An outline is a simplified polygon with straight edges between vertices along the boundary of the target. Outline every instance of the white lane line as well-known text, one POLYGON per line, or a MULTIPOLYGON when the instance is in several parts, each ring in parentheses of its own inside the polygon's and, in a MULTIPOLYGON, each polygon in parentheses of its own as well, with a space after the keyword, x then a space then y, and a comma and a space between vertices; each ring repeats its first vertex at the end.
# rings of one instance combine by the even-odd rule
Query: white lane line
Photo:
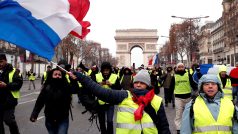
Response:
POLYGON ((19 105, 31 102, 36 101, 36 99, 33 99, 31 100, 18 103, 18 105, 19 105))
POLYGON ((39 120, 40 120, 44 118, 46 116, 41 116, 36 119, 39 120))
POLYGON ((21 97, 25 97, 33 94, 39 94, 39 92, 33 92, 28 94, 22 95, 21 96, 21 97))

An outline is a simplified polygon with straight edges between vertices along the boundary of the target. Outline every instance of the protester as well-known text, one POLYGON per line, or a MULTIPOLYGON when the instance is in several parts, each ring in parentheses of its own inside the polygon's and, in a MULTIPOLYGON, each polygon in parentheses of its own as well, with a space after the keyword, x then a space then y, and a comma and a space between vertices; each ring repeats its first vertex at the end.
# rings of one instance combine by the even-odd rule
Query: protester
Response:
POLYGON ((195 99, 194 99, 187 104, 183 113, 181 129, 181 134, 190 134, 195 133, 204 134, 202 133, 210 134, 214 133, 218 134, 237 134, 238 132, 237 116, 236 116, 238 111, 235 108, 232 102, 227 98, 223 97, 224 95, 223 91, 222 90, 222 84, 217 75, 209 74, 205 74, 207 75, 203 75, 199 81, 198 87, 199 91, 199 96, 195 99))
POLYGON ((90 78, 96 82, 96 74, 99 73, 99 69, 97 65, 94 63, 92 65, 90 69, 87 68, 87 66, 86 68, 82 62, 80 62, 79 67, 83 69, 85 71, 86 71, 88 76, 90 76, 90 78))
POLYGON ((42 89, 37 99, 32 113, 29 121, 36 122, 38 116, 42 108, 45 106, 44 112, 45 114, 45 125, 49 133, 50 134, 67 134, 68 129, 69 125, 69 112, 71 112, 71 106, 70 108, 71 102, 71 95, 74 91, 72 90, 74 90, 68 82, 66 76, 65 78, 65 73, 58 68, 55 68, 49 72, 49 74, 45 83, 43 84, 42 89))
POLYGON ((232 94, 234 102, 238 105, 238 62, 236 62, 236 67, 233 69, 231 71, 229 75, 229 76, 231 80, 232 90, 232 94))
POLYGON ((168 68, 167 66, 166 73, 163 74, 160 79, 163 81, 164 93, 165 107, 168 107, 168 103, 171 103, 172 102, 173 109, 175 107, 175 103, 173 89, 171 89, 171 85, 172 77, 174 77, 173 69, 170 65, 168 68))
POLYGON ((127 67, 125 67, 122 72, 123 72, 121 77, 120 78, 120 82, 122 89, 126 90, 130 90, 132 88, 133 78, 131 69, 127 67))
MULTIPOLYGON (((115 90, 119 90, 121 89, 120 82, 117 75, 112 72, 113 71, 112 68, 111 64, 108 62, 103 62, 101 65, 101 73, 96 74, 96 80, 100 85, 108 90, 114 89, 115 90)), ((113 121, 114 109, 114 105, 109 104, 99 99, 98 101, 99 105, 98 115, 100 126, 101 134, 113 134, 113 121), (107 121, 107 126, 106 126, 105 122, 106 123, 107 121), (106 114, 106 118, 105 116, 106 114)))
POLYGON ((194 82, 192 78, 192 76, 189 72, 185 70, 185 67, 183 63, 178 63, 176 66, 174 78, 173 76, 171 83, 171 88, 174 89, 175 103, 176 116, 174 122, 175 120, 176 131, 177 129, 177 134, 181 133, 180 132, 181 120, 183 111, 185 106, 191 99, 191 95, 192 89, 197 89, 197 85, 194 82))
POLYGON ((31 90, 31 85, 33 85, 34 90, 35 88, 35 78, 36 80, 35 75, 36 75, 33 71, 33 69, 30 69, 30 71, 28 73, 29 86, 28 90, 31 90))
POLYGON ((157 71, 156 70, 152 70, 152 71, 150 75, 151 80, 151 84, 153 87, 155 94, 159 94, 160 92, 159 86, 158 85, 159 83, 157 75, 157 71))
POLYGON ((13 65, 7 63, 6 55, 4 54, 0 54, 0 134, 5 134, 4 127, 4 122, 9 127, 10 131, 11 134, 20 134, 17 123, 15 119, 15 107, 17 106, 18 100, 20 96, 20 92, 19 91, 22 86, 23 82, 22 76, 19 73, 19 71, 15 71, 17 70, 11 66, 13 65))
POLYGON ((41 85, 43 85, 43 84, 46 80, 48 74, 51 70, 53 68, 49 65, 48 64, 47 69, 44 73, 41 80, 41 85))
POLYGON ((111 104, 118 105, 116 124, 116 134, 128 134, 135 133, 142 134, 140 133, 147 134, 170 134, 169 126, 165 112, 162 102, 162 98, 154 94, 154 90, 151 87, 151 82, 149 73, 145 70, 140 70, 133 80, 133 87, 130 91, 126 90, 107 90, 91 80, 91 79, 79 73, 78 72, 77 77, 71 73, 70 75, 72 78, 77 79, 84 85, 88 91, 95 95, 100 99, 111 104))
POLYGON ((227 67, 224 65, 222 65, 219 69, 219 77, 217 77, 221 80, 222 88, 222 89, 224 93, 224 97, 229 98, 227 99, 233 100, 232 93, 232 87, 230 78, 227 74, 227 67))

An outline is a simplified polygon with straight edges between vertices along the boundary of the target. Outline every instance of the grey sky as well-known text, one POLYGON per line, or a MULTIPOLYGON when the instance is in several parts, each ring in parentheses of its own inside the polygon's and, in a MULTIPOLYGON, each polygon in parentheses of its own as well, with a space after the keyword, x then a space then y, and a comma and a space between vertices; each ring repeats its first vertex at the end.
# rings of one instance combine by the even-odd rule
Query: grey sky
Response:
MULTIPOLYGON (((128 29, 133 28, 158 29, 158 36, 163 35, 168 37, 170 25, 177 22, 177 23, 183 21, 180 19, 170 17, 173 15, 184 17, 190 17, 211 16, 208 18, 200 20, 202 24, 206 21, 215 21, 222 16, 222 0, 91 0, 90 8, 84 20, 91 21, 91 31, 86 38, 89 40, 93 40, 102 44, 102 48, 103 47, 109 48, 111 53, 115 56, 116 48, 116 44, 114 38, 116 29, 128 29)), ((167 39, 165 38, 160 38, 157 44, 163 44, 167 39)))

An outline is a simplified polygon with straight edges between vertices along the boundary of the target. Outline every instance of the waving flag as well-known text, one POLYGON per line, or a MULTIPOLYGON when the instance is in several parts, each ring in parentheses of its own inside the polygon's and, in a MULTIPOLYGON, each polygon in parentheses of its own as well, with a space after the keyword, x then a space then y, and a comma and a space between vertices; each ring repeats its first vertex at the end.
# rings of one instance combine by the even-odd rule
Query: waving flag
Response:
POLYGON ((80 35, 78 34, 74 31, 73 31, 70 33, 82 39, 86 37, 86 36, 90 31, 91 30, 87 28, 91 25, 89 21, 83 21, 83 20, 87 13, 89 9, 90 5, 90 1, 88 0, 69 0, 70 6, 70 12, 77 20, 81 25, 82 27, 82 34, 80 35))
POLYGON ((7 41, 30 51, 36 54, 49 60, 50 61, 54 54, 54 49, 63 38, 69 34, 72 30, 76 32, 81 35, 82 27, 73 16, 69 12, 69 2, 66 0, 15 0, 17 1, 9 0, 4 1, 0 2, 0 17, 1 15, 0 24, 0 39, 7 41))
POLYGON ((158 54, 157 54, 153 57, 153 60, 152 64, 154 65, 158 64, 158 59, 159 61, 158 56, 158 54))
MULTIPOLYGON (((228 75, 229 75, 231 71, 234 67, 228 67, 224 65, 220 65, 208 64, 202 64, 200 66, 199 64, 199 69, 200 71, 198 72, 202 75, 207 74, 213 74, 217 75, 219 74, 221 70, 226 70, 227 74, 228 75)), ((195 73, 193 75, 193 80, 196 82, 198 82, 199 78, 198 77, 198 73, 196 70, 195 73)))

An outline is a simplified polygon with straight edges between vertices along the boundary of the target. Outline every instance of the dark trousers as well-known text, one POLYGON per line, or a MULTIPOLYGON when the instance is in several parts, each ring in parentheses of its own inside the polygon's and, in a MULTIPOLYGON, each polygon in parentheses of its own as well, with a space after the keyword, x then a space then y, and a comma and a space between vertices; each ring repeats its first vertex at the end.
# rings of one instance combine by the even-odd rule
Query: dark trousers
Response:
POLYGON ((172 104, 176 104, 175 103, 174 95, 172 90, 168 88, 164 88, 164 94, 165 104, 167 104, 171 102, 172 100, 172 104))
POLYGON ((114 110, 114 106, 109 105, 105 104, 107 105, 100 105, 99 108, 98 115, 100 126, 101 134, 113 134, 113 120, 114 110), (107 118, 105 118, 105 115, 107 115, 107 118), (107 122, 107 128, 106 125, 106 120, 107 122))
POLYGON ((29 83, 29 91, 31 88, 31 84, 32 84, 34 89, 35 89, 35 85, 34 80, 30 80, 29 83))
POLYGON ((46 119, 45 122, 45 124, 49 134, 67 134, 68 132, 69 122, 69 118, 65 118, 67 119, 64 119, 60 121, 55 122, 51 120, 46 119))
POLYGON ((4 121, 5 123, 9 128, 11 134, 20 134, 17 124, 17 121, 16 123, 14 112, 15 114, 15 108, 7 109, 7 110, 0 108, 0 134, 5 134, 4 127, 4 121))

